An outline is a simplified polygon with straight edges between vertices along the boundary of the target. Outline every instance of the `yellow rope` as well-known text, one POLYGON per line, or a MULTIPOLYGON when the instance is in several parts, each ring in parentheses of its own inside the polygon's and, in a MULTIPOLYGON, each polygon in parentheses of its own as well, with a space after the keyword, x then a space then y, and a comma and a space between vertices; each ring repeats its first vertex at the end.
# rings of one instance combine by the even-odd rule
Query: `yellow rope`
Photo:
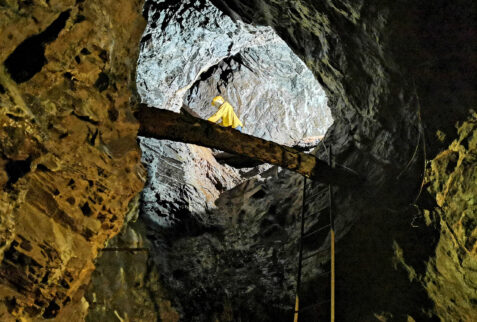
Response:
POLYGON ((334 230, 331 230, 331 322, 335 322, 335 234, 334 230))
POLYGON ((298 315, 299 311, 298 313, 299 307, 299 299, 297 294, 296 298, 295 309, 294 318, 294 322, 298 322, 298 315))

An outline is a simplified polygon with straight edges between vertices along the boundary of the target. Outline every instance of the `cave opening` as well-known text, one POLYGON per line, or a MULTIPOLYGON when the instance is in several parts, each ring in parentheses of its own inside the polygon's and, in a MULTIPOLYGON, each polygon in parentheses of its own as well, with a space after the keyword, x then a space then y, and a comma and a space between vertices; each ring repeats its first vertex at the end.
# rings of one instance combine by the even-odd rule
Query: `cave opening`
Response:
MULTIPOLYGON (((296 270, 299 234, 299 216, 309 216, 325 206, 326 198, 315 198, 303 209, 304 182, 300 175, 281 170, 275 166, 235 167, 220 162, 222 152, 194 145, 141 137, 142 160, 148 170, 148 178, 140 200, 139 223, 128 226, 129 231, 145 230, 148 238, 142 242, 150 249, 144 270, 155 272, 165 289, 173 294, 173 307, 179 307, 181 316, 187 319, 197 316, 204 320, 219 312, 227 312, 227 301, 234 302, 232 315, 246 321, 283 321, 292 316, 296 287, 296 270), (226 302, 214 305, 221 298, 226 302), (261 300, 265 293, 271 298, 261 300)), ((137 72, 137 88, 143 104, 179 113, 183 105, 203 120, 215 112, 210 102, 215 95, 222 95, 233 105, 245 124, 244 133, 308 150, 315 148, 332 124, 332 120, 325 93, 316 79, 328 86, 327 92, 334 94, 331 106, 342 121, 329 136, 329 145, 335 144, 339 150, 341 160, 356 164, 360 153, 369 156, 365 146, 369 128, 376 132, 383 131, 385 137, 395 135, 380 129, 372 118, 363 117, 363 124, 356 125, 356 110, 365 115, 370 112, 353 100, 373 82, 372 76, 348 90, 341 88, 339 71, 334 68, 335 60, 322 60, 331 69, 314 75, 305 64, 271 28, 245 24, 224 15, 208 1, 183 1, 179 2, 146 3, 145 15, 149 20, 141 41, 137 72)), ((309 261, 303 271, 303 304, 315 303, 315 307, 304 315, 323 318, 329 314, 328 308, 317 308, 317 304, 327 300, 330 289, 325 280, 331 260, 327 255, 309 261)), ((361 191, 341 190, 339 202, 356 205, 357 209, 337 207, 341 213, 338 223, 340 235, 359 219, 352 213, 368 202, 368 190, 364 189, 364 197, 361 191)), ((325 250, 330 238, 327 231, 306 237, 303 247, 308 254, 325 250)), ((370 152, 384 165, 373 173, 379 186, 384 182, 383 169, 403 162, 379 150, 370 152)), ((321 215, 307 223, 305 229, 310 232, 320 228, 324 221, 321 215)), ((312 196, 323 190, 323 186, 310 181, 306 188, 312 196)), ((316 152, 324 159, 327 151, 319 148, 316 152)), ((418 132, 414 126, 407 135, 414 135, 418 132)), ((369 166, 364 159, 360 166, 369 166)))
MULTIPOLYGON (((254 164, 246 159, 230 158, 221 151, 184 143, 140 137, 143 164, 147 167, 148 178, 140 200, 139 223, 128 225, 130 230, 139 229, 140 223, 146 223, 147 240, 143 242, 149 248, 147 270, 157 271, 164 284, 177 298, 173 305, 181 305, 179 299, 186 297, 188 302, 197 304, 182 309, 186 319, 196 315, 208 315, 227 308, 213 307, 204 309, 202 305, 219 296, 236 297, 242 308, 249 301, 259 301, 261 288, 274 293, 278 290, 270 281, 277 280, 287 291, 277 299, 278 310, 266 308, 256 316, 247 310, 242 319, 280 318, 283 312, 290 313, 295 300, 296 264, 293 259, 298 252, 299 229, 298 225, 303 191, 303 180, 301 175, 267 164, 254 164), (243 270, 256 271, 247 287, 253 288, 246 292, 239 285, 243 270), (209 276, 199 285, 194 285, 195 272, 209 276), (251 244, 242 250, 236 247, 242 242, 251 244), (257 221, 257 232, 249 227, 252 221, 257 221), (212 271, 207 264, 212 258, 215 263, 212 271), (214 291, 216 284, 222 282, 225 286, 214 291), (200 247, 204 251, 196 254, 194 247, 200 247), (284 262, 274 268, 277 261, 284 262)), ((333 121, 326 94, 308 67, 270 27, 262 27, 233 20, 209 2, 183 1, 179 3, 170 2, 146 2, 145 12, 148 22, 141 41, 137 72, 137 89, 143 104, 178 113, 185 104, 187 112, 205 120, 217 111, 210 103, 214 96, 221 95, 232 105, 244 125, 243 133, 308 152, 318 147, 322 150, 321 142, 333 121)), ((327 231, 307 238, 306 251, 312 251, 326 241, 327 231)), ((307 207, 309 213, 322 206, 324 199, 312 201, 307 207)), ((321 219, 307 225, 309 231, 322 224, 321 219)), ((310 194, 321 187, 309 184, 310 194)), ((324 266, 328 259, 321 259, 324 266)), ((308 272, 304 279, 309 282, 308 272)))
MULTIPOLYGON (((271 28, 248 24, 233 19, 223 13, 209 1, 201 1, 199 6, 193 1, 184 1, 180 4, 147 2, 143 11, 149 22, 141 41, 137 72, 137 87, 142 103, 158 108, 179 112, 183 106, 196 117, 206 119, 218 110, 210 103, 216 95, 223 96, 233 107, 240 120, 244 123, 243 133, 275 142, 304 151, 310 151, 318 145, 333 122, 326 95, 315 77, 305 64, 271 28)), ((148 169, 148 182, 143 193, 143 209, 147 212, 161 213, 156 220, 163 225, 172 225, 175 220, 170 208, 175 210, 182 201, 181 207, 199 213, 215 207, 214 203, 221 193, 270 169, 270 167, 254 160, 234 156, 215 149, 210 150, 189 144, 151 139, 142 137, 140 141, 144 162, 148 169)))

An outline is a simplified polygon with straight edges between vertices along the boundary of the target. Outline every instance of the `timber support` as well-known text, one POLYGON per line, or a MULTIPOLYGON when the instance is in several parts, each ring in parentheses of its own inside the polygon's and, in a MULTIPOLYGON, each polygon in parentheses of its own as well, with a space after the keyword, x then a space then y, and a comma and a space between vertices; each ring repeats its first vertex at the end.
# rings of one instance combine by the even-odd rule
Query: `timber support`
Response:
POLYGON ((206 147, 213 148, 243 156, 282 167, 301 174, 311 179, 325 183, 341 185, 352 185, 361 182, 360 178, 354 173, 342 168, 332 168, 326 162, 319 159, 314 156, 280 144, 245 134, 231 128, 226 128, 196 117, 184 112, 180 114, 170 111, 142 105, 134 114, 141 124, 138 135, 151 138, 162 139, 194 144, 206 147))

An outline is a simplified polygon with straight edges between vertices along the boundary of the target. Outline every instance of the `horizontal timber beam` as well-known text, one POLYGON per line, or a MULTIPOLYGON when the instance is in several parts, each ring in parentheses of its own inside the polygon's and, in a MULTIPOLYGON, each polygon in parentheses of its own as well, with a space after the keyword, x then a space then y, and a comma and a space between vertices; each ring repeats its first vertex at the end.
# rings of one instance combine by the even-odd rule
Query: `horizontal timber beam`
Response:
POLYGON ((167 110, 141 105, 135 114, 140 123, 139 136, 188 143, 221 150, 282 167, 301 174, 311 179, 329 184, 346 185, 353 185, 362 181, 353 172, 340 168, 333 168, 323 161, 314 156, 280 144, 245 134, 231 128, 227 128, 193 116, 187 113, 175 113, 167 110))

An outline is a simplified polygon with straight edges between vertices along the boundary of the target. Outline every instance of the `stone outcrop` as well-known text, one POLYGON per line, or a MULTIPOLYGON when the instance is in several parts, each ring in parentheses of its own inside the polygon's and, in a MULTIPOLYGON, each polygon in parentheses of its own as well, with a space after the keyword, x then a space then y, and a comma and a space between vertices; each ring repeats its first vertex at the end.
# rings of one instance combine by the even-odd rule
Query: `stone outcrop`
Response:
MULTIPOLYGON (((193 236, 189 235, 174 240, 166 257, 156 257, 156 261, 161 269, 164 284, 170 291, 173 305, 180 313, 183 320, 200 321, 218 320, 223 321, 284 321, 289 320, 295 293, 296 263, 298 235, 298 217, 300 213, 303 181, 302 176, 273 168, 257 178, 247 181, 224 193, 216 202, 217 208, 209 213, 211 219, 207 230, 193 236)), ((315 272, 321 269, 310 264, 307 268, 315 272)), ((324 239, 325 234, 318 237, 324 239)))
POLYGON ((242 23, 237 23, 222 13, 207 0, 192 1, 188 0, 178 2, 172 1, 153 0, 146 3, 145 12, 149 22, 144 33, 141 43, 141 51, 138 63, 137 75, 138 91, 144 103, 178 112, 182 105, 185 93, 211 67, 220 63, 223 59, 236 54, 245 48, 262 45, 268 42, 277 40, 276 36, 271 28, 248 26, 242 23), (162 63, 167 60, 167 64, 162 63))
POLYGON ((202 117, 206 119, 215 113, 217 109, 210 104, 211 99, 219 94, 227 98, 234 107, 244 124, 243 132, 261 138, 283 144, 312 136, 323 136, 332 123, 331 115, 325 94, 311 72, 280 38, 260 46, 242 49, 238 54, 227 58, 211 68, 194 85, 186 94, 185 103, 202 117))
POLYGON ((131 99, 135 89, 135 69, 139 40, 145 24, 140 14, 142 3, 138 1, 3 1, 0 6, 0 185, 2 189, 0 193, 0 320, 5 321, 36 317, 65 319, 74 316, 80 320, 87 310, 87 303, 81 297, 94 269, 93 261, 107 240, 120 231, 130 201, 142 189, 145 173, 140 162, 140 153, 136 140, 138 125, 132 114, 131 99))
POLYGON ((179 321, 179 314, 171 305, 167 291, 162 286, 159 278, 158 267, 152 264, 151 248, 152 240, 147 235, 147 229, 143 221, 138 220, 140 206, 138 197, 131 204, 131 210, 125 220, 125 225, 120 233, 111 240, 101 254, 96 264, 97 268, 93 273, 85 298, 89 305, 88 314, 85 320, 93 322, 100 321, 179 321))
MULTIPOLYGON (((454 279, 467 286, 460 289, 451 287, 444 299, 438 299, 436 285, 450 279, 437 268, 445 266, 451 272, 457 271, 453 257, 438 255, 442 250, 441 230, 422 216, 425 200, 421 190, 425 159, 433 159, 438 151, 455 137, 452 123, 467 115, 474 94, 468 91, 469 72, 458 76, 450 72, 455 67, 473 66, 465 53, 468 48, 456 49, 466 36, 453 31, 452 23, 465 28, 470 22, 468 14, 460 15, 466 6, 463 2, 445 14, 424 4, 408 4, 329 2, 317 4, 310 1, 289 2, 271 1, 212 1, 220 8, 234 17, 261 24, 271 25, 304 61, 324 86, 330 101, 335 123, 325 137, 326 144, 332 144, 337 162, 358 171, 367 177, 369 184, 358 189, 335 189, 338 239, 337 268, 338 320, 410 320, 449 319, 453 312, 460 311, 464 319, 475 311, 475 306, 469 298, 470 282, 456 275, 454 279), (452 94, 445 90, 435 93, 430 85, 443 89, 453 82, 460 84, 456 101, 449 100, 452 94), (445 51, 449 47, 457 60, 442 59, 445 51), (458 303, 446 310, 445 302, 458 303), (436 34, 432 34, 433 26, 441 26, 436 34), (442 129, 438 134, 442 141, 436 140, 436 129, 442 129), (434 54, 439 58, 428 61, 434 54)), ((293 302, 293 284, 290 279, 295 272, 291 258, 296 240, 295 220, 276 223, 282 216, 269 209, 261 211, 261 206, 269 205, 279 192, 270 188, 252 198, 243 187, 244 183, 219 199, 216 218, 228 218, 228 213, 236 214, 237 220, 223 221, 191 233, 183 232, 177 239, 169 238, 173 246, 168 265, 164 269, 164 285, 171 290, 172 303, 184 317, 206 322, 211 316, 224 320, 249 319, 281 321, 290 319, 293 302), (285 253, 274 246, 266 247, 266 251, 255 252, 253 245, 267 245, 267 228, 277 230, 270 233, 273 240, 284 240, 285 253), (239 288, 253 300, 249 301, 236 292, 239 288), (188 289, 196 291, 187 293, 194 301, 183 300, 188 289), (287 273, 274 279, 275 270, 287 273), (266 268, 266 273, 256 275, 252 273, 266 268), (265 303, 276 303, 271 311, 265 303), (278 293, 271 285, 282 288, 278 293), (256 228, 265 217, 262 228, 256 228), (191 254, 185 258, 177 254, 191 254)), ((326 281, 317 277, 327 260, 326 255, 305 270, 304 301, 314 301, 320 298, 313 290, 317 288, 326 291, 326 281)), ((299 210, 295 200, 300 200, 298 180, 282 173, 280 180, 269 178, 269 187, 285 183, 289 198, 287 211, 295 214, 299 210)), ((328 237, 323 236, 309 248, 317 250, 328 237)), ((251 189, 261 186, 262 182, 249 182, 251 189)), ((311 208, 319 208, 318 200, 311 208)))
MULTIPOLYGON (((214 4, 231 15, 251 22, 272 26, 306 63, 323 86, 328 96, 335 123, 325 136, 325 143, 333 145, 337 160, 365 175, 372 184, 357 191, 336 190, 337 208, 338 258, 337 305, 347 309, 337 310, 339 320, 448 319, 467 319, 477 311, 471 296, 474 280, 470 272, 464 280, 461 271, 472 271, 473 259, 460 249, 443 256, 442 251, 452 246, 445 230, 426 223, 423 211, 426 198, 420 193, 426 159, 432 159, 457 136, 454 124, 465 119, 475 104, 475 91, 469 90, 473 79, 475 53, 471 54, 470 34, 461 30, 472 30, 472 6, 469 1, 461 1, 450 6, 442 0, 432 4, 412 3, 329 1, 318 3, 310 1, 287 2, 271 0, 249 2, 238 0, 229 1, 213 0, 214 4), (439 299, 438 292, 447 294, 439 299), (415 278, 416 274, 426 278, 415 278)), ((463 186, 459 193, 447 195, 447 204, 460 204, 461 209, 471 206, 458 201, 474 189, 470 184, 463 186)), ((444 207, 438 210, 442 218, 451 218, 460 210, 444 207)), ((456 169, 455 178, 461 182, 465 178, 464 170, 472 172, 475 165, 456 169)), ((463 240, 474 231, 471 224, 466 233, 460 233, 463 240)), ((430 180, 440 182, 441 176, 430 180)), ((453 230, 452 220, 446 219, 453 230)), ((438 156, 435 162, 445 157, 438 156)))
POLYGON ((231 189, 243 180, 236 170, 218 163, 212 154, 210 149, 190 144, 141 138, 141 146, 145 148, 143 152, 143 162, 147 164, 149 181, 142 194, 142 211, 156 224, 162 227, 171 227, 186 219, 191 215, 200 218, 207 210, 215 207, 215 201, 223 191, 231 189))
POLYGON ((413 267, 409 268, 411 277, 418 278, 424 283, 427 291, 435 303, 438 316, 445 321, 455 320, 466 321, 471 321, 477 314, 477 199, 477 113, 458 127, 458 138, 452 142, 448 149, 441 152, 431 163, 425 181, 429 194, 435 201, 434 207, 430 204, 423 210, 426 224, 433 227, 440 232, 435 251, 435 255, 427 264, 425 273, 413 275, 413 267))

